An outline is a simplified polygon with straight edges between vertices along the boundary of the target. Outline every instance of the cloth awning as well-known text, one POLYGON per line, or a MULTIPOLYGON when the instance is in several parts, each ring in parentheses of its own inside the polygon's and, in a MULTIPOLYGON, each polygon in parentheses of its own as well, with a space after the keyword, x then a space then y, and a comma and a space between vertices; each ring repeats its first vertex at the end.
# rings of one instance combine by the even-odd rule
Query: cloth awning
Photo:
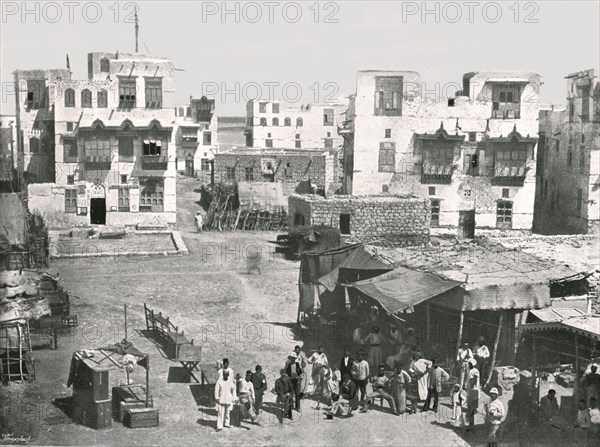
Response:
POLYGON ((486 80, 486 82, 493 83, 527 83, 531 82, 528 79, 524 78, 490 78, 486 80))
POLYGON ((362 271, 366 270, 371 271, 381 271, 383 273, 394 269, 392 265, 381 260, 367 252, 363 247, 358 247, 357 249, 353 250, 349 256, 332 271, 318 279, 319 284, 325 286, 329 291, 333 291, 339 282, 340 269, 347 269, 357 271, 362 271))
POLYGON ((353 283, 349 286, 378 301, 389 313, 396 314, 447 291, 458 287, 463 283, 456 281, 445 279, 435 274, 402 267, 399 267, 391 271, 370 279, 353 283))
POLYGON ((514 310, 539 309, 551 306, 550 292, 548 284, 518 284, 494 285, 481 288, 464 290, 464 293, 458 294, 450 294, 442 300, 438 300, 435 304, 444 307, 456 310, 468 311, 487 310, 514 310))
POLYGON ((521 327, 523 331, 564 330, 570 332, 576 333, 595 340, 600 341, 600 316, 596 315, 585 315, 571 318, 567 318, 561 321, 543 321, 532 323, 523 324, 521 327))
POLYGON ((238 182, 238 193, 240 209, 250 211, 273 212, 287 211, 287 200, 284 195, 281 183, 265 182, 238 182))

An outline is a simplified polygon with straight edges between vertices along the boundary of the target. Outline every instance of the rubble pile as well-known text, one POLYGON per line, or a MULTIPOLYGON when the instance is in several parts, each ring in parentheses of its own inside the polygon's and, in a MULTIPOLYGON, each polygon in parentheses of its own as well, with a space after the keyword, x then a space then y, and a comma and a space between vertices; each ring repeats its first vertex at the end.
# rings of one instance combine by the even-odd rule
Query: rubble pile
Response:
POLYGON ((32 271, 24 271, 15 270, 0 272, 0 321, 5 321, 18 318, 38 319, 45 315, 51 315, 51 309, 49 300, 40 294, 39 290, 43 282, 51 281, 54 282, 53 278, 48 274, 32 271))

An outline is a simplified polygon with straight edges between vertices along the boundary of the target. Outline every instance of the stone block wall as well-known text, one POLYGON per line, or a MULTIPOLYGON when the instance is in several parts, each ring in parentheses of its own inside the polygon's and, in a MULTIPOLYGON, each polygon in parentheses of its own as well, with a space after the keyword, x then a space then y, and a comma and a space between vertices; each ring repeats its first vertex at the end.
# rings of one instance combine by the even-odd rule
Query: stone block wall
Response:
POLYGON ((305 225, 326 225, 336 227, 350 240, 362 242, 379 243, 385 245, 412 245, 426 242, 429 238, 430 211, 429 200, 396 196, 335 196, 328 199, 318 196, 304 196, 294 195, 289 198, 290 229, 303 220, 305 225), (349 215, 349 232, 344 229, 343 219, 348 219, 349 215))

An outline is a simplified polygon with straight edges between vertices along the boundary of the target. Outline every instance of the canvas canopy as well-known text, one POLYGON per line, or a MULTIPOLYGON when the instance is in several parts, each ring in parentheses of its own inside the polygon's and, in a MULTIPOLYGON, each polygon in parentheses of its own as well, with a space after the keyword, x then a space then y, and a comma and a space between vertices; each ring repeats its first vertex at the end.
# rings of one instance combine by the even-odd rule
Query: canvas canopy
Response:
POLYGON ((283 188, 281 183, 275 182, 238 182, 238 193, 240 209, 247 211, 278 212, 287 211, 287 201, 283 193, 283 188))
POLYGON ((350 275, 343 275, 347 270, 360 277, 361 273, 372 277, 393 270, 393 266, 388 262, 386 262, 368 252, 364 247, 360 246, 354 250, 334 269, 325 275, 319 278, 318 282, 328 290, 333 291, 337 286, 339 281, 343 282, 352 281, 346 278, 350 275))
POLYGON ((460 286, 461 282, 445 279, 432 273, 424 272, 403 267, 399 267, 391 271, 370 279, 351 283, 350 287, 377 301, 391 314, 396 314, 438 295, 460 286))

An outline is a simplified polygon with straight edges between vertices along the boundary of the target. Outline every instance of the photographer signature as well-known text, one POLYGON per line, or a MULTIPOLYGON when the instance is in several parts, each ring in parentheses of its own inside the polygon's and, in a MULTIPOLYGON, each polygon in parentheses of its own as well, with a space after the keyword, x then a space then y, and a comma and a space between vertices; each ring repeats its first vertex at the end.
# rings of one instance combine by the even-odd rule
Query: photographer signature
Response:
POLYGON ((5 444, 18 444, 23 445, 28 444, 31 439, 31 436, 16 435, 12 433, 2 433, 0 439, 0 445, 5 444))

